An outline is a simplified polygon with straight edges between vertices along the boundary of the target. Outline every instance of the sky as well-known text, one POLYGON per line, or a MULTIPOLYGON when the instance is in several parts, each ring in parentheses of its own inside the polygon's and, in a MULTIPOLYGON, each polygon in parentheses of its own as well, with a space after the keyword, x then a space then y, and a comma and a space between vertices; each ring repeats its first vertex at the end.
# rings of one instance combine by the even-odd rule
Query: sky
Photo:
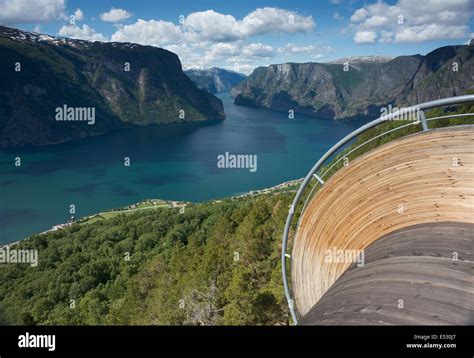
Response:
POLYGON ((321 0, 251 0, 102 0, 0 0, 0 24, 56 36, 98 41, 130 42, 165 48, 178 54, 183 66, 205 68, 220 67, 248 74, 256 67, 285 62, 325 62, 348 56, 383 55, 395 56, 402 55, 425 54, 441 46, 465 44, 474 37, 474 0, 468 0, 321 0))

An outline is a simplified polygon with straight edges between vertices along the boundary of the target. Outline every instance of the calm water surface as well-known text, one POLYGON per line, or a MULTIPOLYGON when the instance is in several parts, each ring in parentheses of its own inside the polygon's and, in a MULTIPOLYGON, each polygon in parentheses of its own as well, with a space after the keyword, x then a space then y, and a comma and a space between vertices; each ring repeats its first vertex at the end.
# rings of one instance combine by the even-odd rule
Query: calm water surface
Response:
POLYGON ((53 225, 67 221, 70 204, 76 204, 76 218, 151 198, 191 201, 195 202, 232 195, 276 185, 282 182, 304 176, 320 156, 335 142, 360 125, 362 121, 349 122, 320 119, 297 114, 295 120, 289 120, 286 114, 266 110, 235 106, 230 96, 226 94, 220 96, 223 101, 227 117, 225 121, 214 122, 159 125, 130 129, 68 143, 31 149, 19 149, 0 151, 0 243, 9 243, 48 229, 53 225), (233 154, 257 154, 257 171, 253 173, 246 169, 217 169, 217 156, 226 152, 233 154), (14 167, 14 159, 18 155, 22 160, 22 167, 14 167), (131 167, 124 167, 124 157, 130 157, 131 167))

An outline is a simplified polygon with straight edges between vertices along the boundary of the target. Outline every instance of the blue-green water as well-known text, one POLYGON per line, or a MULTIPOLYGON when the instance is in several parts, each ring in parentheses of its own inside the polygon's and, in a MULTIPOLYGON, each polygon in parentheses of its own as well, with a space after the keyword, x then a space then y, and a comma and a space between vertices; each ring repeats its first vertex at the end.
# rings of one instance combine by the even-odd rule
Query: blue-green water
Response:
POLYGON ((27 149, 0 151, 0 229, 0 243, 13 242, 35 233, 49 229, 52 225, 65 222, 69 217, 69 204, 76 205, 76 217, 81 217, 111 208, 123 206, 150 198, 191 201, 195 202, 232 195, 252 190, 273 186, 282 182, 304 176, 319 157, 334 143, 362 123, 317 119, 301 115, 290 121, 285 113, 235 106, 229 95, 222 95, 227 119, 223 121, 150 126, 123 130, 104 135, 58 145, 27 149), (226 152, 233 154, 257 154, 257 171, 253 173, 246 169, 217 169, 217 156, 226 152), (129 167, 124 166, 124 157, 130 157, 131 163, 129 167), (21 157, 21 167, 15 167, 15 157, 21 157))

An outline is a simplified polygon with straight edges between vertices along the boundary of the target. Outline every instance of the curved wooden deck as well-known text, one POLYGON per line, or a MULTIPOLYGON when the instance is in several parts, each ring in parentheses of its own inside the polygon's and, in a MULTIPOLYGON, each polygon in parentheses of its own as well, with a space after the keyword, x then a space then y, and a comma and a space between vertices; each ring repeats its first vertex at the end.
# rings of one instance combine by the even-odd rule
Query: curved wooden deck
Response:
POLYGON ((462 325, 474 325, 474 224, 450 222, 415 225, 395 231, 372 243, 365 251, 365 264, 361 267, 353 265, 343 273, 300 322, 301 324, 322 325, 443 325, 447 324, 462 325))
POLYGON ((326 250, 363 250, 379 238, 401 228, 418 224, 447 221, 474 223, 474 126, 460 126, 417 133, 385 144, 361 156, 333 175, 318 192, 308 205, 301 219, 301 226, 296 235, 292 253, 292 286, 298 311, 304 316, 349 266, 350 262, 336 263, 324 263, 326 250))

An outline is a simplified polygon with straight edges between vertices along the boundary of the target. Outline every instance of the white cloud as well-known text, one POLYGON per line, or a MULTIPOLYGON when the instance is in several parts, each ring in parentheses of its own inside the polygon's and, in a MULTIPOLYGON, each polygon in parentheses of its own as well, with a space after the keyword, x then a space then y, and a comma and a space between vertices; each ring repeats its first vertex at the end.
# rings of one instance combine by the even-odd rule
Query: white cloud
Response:
POLYGON ((393 42, 393 38, 394 34, 393 32, 389 31, 382 30, 380 34, 380 38, 379 42, 384 43, 389 43, 393 42))
POLYGON ((252 36, 273 33, 287 33, 308 32, 314 28, 315 24, 311 16, 305 17, 294 12, 282 9, 266 7, 267 8, 259 8, 247 15, 240 21, 231 16, 218 13, 212 10, 192 13, 185 18, 183 27, 187 38, 192 41, 220 41, 225 42, 230 41, 234 41, 252 36))
MULTIPOLYGON (((167 21, 147 20, 139 19, 132 24, 117 26, 117 30, 111 37, 111 41, 138 43, 144 45, 163 47, 177 54, 184 65, 191 65, 206 68, 218 65, 221 67, 232 66, 235 71, 237 65, 240 71, 245 73, 259 64, 279 54, 278 50, 267 44, 259 42, 253 43, 249 41, 253 36, 303 33, 311 31, 316 25, 312 17, 279 8, 265 7, 267 8, 258 8, 240 19, 211 10, 189 13, 179 24, 167 21)), ((299 50, 296 46, 294 51, 305 50, 303 45, 299 50)))
POLYGON ((115 41, 123 41, 136 42, 144 44, 159 45, 170 43, 170 36, 176 42, 178 38, 197 43, 206 41, 213 42, 233 42, 253 36, 272 33, 277 34, 286 33, 290 34, 310 31, 316 26, 311 16, 303 16, 288 10, 266 7, 268 8, 259 8, 245 16, 241 21, 230 15, 226 15, 210 10, 192 13, 185 18, 181 26, 169 22, 152 20, 148 21, 140 19, 133 24, 125 26, 117 31, 111 38, 115 41), (162 41, 156 36, 156 32, 165 37, 162 41))
POLYGON ((318 61, 325 57, 329 54, 334 52, 334 49, 330 46, 323 44, 300 45, 296 45, 292 43, 288 43, 288 44, 284 46, 277 49, 277 51, 281 58, 280 62, 286 62, 290 61, 297 62, 303 62, 318 61))
POLYGON ((145 45, 160 46, 164 46, 178 43, 183 40, 183 34, 178 26, 170 22, 159 20, 160 21, 152 20, 148 21, 140 19, 132 25, 126 25, 119 29, 112 35, 111 40, 118 42, 131 42, 145 45))
POLYGON ((39 23, 53 21, 64 16, 65 6, 65 0, 0 0, 0 24, 36 23, 39 23))
POLYGON ((344 17, 337 12, 335 12, 333 16, 333 19, 339 21, 343 19, 344 17))
POLYGON ((287 45, 278 49, 278 52, 283 53, 287 53, 308 54, 312 54, 316 56, 321 55, 320 57, 331 52, 333 52, 333 50, 330 46, 324 45, 316 45, 298 46, 294 44, 290 43, 287 44, 287 45))
POLYGON ((276 8, 258 8, 239 20, 230 15, 222 14, 212 10, 190 13, 179 25, 172 22, 138 19, 135 23, 118 27, 116 31, 111 37, 111 41, 138 43, 144 45, 163 47, 177 54, 185 65, 190 64, 205 68, 227 63, 236 70, 235 65, 244 73, 255 67, 254 63, 276 56, 278 51, 269 45, 261 43, 245 43, 250 37, 272 33, 277 34, 285 33, 290 34, 309 31, 315 27, 312 17, 299 15, 295 12, 276 8))
POLYGON ((185 44, 173 44, 162 47, 178 55, 183 65, 191 65, 196 67, 205 68, 209 67, 210 62, 205 59, 203 55, 204 49, 199 48, 185 44))
POLYGON ((356 10, 350 19, 353 22, 359 22, 363 20, 367 17, 368 12, 366 9, 362 8, 357 10, 356 10))
POLYGON ((185 65, 192 65, 193 67, 206 68, 217 66, 248 74, 256 67, 255 63, 262 60, 266 60, 275 56, 277 52, 271 46, 260 43, 245 44, 241 41, 231 43, 216 43, 209 46, 201 44, 191 44, 169 45, 164 48, 177 54, 185 65))
POLYGON ((388 21, 387 17, 379 15, 375 15, 369 18, 364 22, 364 26, 369 27, 378 27, 383 25, 387 23, 388 21))
MULTIPOLYGON (((217 66, 249 74, 256 66, 267 64, 268 59, 282 55, 281 50, 264 43, 249 41, 254 36, 305 33, 314 29, 316 25, 312 17, 303 15, 293 11, 270 7, 258 8, 241 18, 209 10, 189 14, 182 23, 140 19, 129 25, 120 24, 120 21, 129 18, 133 15, 124 9, 112 9, 99 15, 102 20, 115 23, 116 30, 111 37, 111 41, 128 42, 163 47, 177 54, 184 64, 191 64, 205 68, 217 66)), ((65 0, 17 0, 14 4, 20 4, 20 10, 14 9, 13 0, 0 0, 3 7, 12 10, 8 13, 9 19, 13 19, 15 14, 21 14, 21 19, 38 23, 60 19, 68 20, 65 11, 65 0), (60 5, 55 13, 44 9, 55 8, 46 6, 55 3, 60 5), (27 12, 28 8, 35 8, 34 16, 27 12), (42 5, 36 8, 31 5, 42 5)), ((62 36, 93 41, 107 41, 107 37, 86 24, 67 23, 59 29, 58 35, 62 36)), ((300 54, 317 58, 322 56, 317 45, 296 45, 288 44, 285 49, 291 54, 300 54)), ((84 12, 78 8, 72 13, 77 21, 84 21, 84 12)), ((7 18, 6 14, 2 11, 0 18, 7 18)))
POLYGON ((453 0, 449 1, 431 0, 426 0, 417 2, 405 0, 399 0, 396 6, 409 20, 412 24, 417 25, 433 23, 457 25, 466 23, 473 16, 474 8, 474 3, 470 0, 453 0))
POLYGON ((58 33, 61 36, 77 39, 87 40, 92 41, 107 41, 106 37, 102 34, 97 32, 92 28, 85 24, 82 25, 82 27, 75 25, 71 24, 67 25, 61 27, 58 33))
POLYGON ((74 13, 75 20, 80 21, 82 21, 84 15, 82 10, 78 8, 74 13))
POLYGON ((275 49, 271 46, 259 43, 244 44, 240 42, 236 43, 221 43, 213 44, 209 49, 205 50, 204 56, 202 56, 203 62, 208 63, 212 63, 219 60, 224 60, 231 63, 240 62, 247 62, 259 59, 274 57, 276 53, 275 49))
POLYGON ((418 26, 406 27, 396 34, 395 39, 396 42, 419 42, 442 39, 452 39, 465 38, 467 30, 465 26, 445 26, 437 24, 430 24, 428 25, 422 25, 418 26))
POLYGON ((212 56, 214 58, 229 56, 234 56, 238 54, 241 50, 241 46, 237 44, 233 43, 216 43, 218 44, 213 44, 210 48, 207 53, 208 56, 212 56))
POLYGON ((357 31, 354 37, 354 41, 358 44, 365 44, 374 43, 376 39, 377 35, 374 31, 357 31))
POLYGON ((358 43, 366 43, 373 38, 375 42, 373 34, 369 35, 368 32, 374 32, 378 41, 383 43, 394 42, 419 42, 446 39, 462 39, 467 37, 469 32, 469 22, 474 13, 474 2, 470 0, 454 0, 450 1, 430 0, 419 1, 407 0, 399 0, 394 6, 381 1, 368 5, 356 10, 352 15, 350 28, 355 32, 354 41, 358 43))
POLYGON ((100 17, 102 21, 109 22, 117 22, 125 20, 133 16, 133 14, 123 9, 119 9, 111 8, 111 10, 107 12, 100 14, 100 17))
POLYGON ((313 30, 315 26, 315 23, 311 16, 304 16, 300 15, 295 12, 277 8, 265 7, 267 8, 259 8, 244 17, 240 24, 241 32, 244 36, 248 36, 259 35, 269 33, 288 33, 307 32, 313 30))
POLYGON ((240 38, 241 34, 240 33, 239 22, 231 15, 226 15, 218 13, 212 10, 207 10, 207 11, 191 13, 184 20, 183 29, 187 39, 194 42, 205 41, 223 42, 234 41, 240 38))
POLYGON ((256 66, 251 64, 242 64, 236 63, 230 67, 226 68, 230 70, 231 70, 248 75, 256 68, 256 66))
POLYGON ((243 47, 242 51, 242 55, 245 57, 250 58, 256 57, 265 58, 269 58, 274 56, 274 50, 272 46, 261 44, 263 43, 254 43, 243 47))

